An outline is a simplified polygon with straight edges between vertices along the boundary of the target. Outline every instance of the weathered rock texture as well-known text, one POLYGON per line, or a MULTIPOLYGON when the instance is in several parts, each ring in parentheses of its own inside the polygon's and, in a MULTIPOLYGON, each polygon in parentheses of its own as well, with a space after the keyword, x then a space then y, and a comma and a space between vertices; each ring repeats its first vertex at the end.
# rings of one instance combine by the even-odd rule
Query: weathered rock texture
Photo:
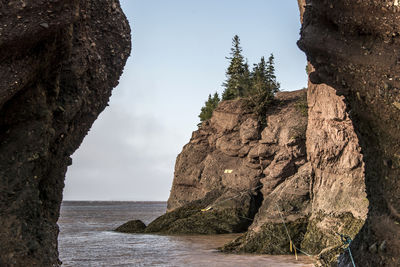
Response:
POLYGON ((151 223, 145 231, 152 232, 179 233, 220 233, 249 231, 221 249, 227 252, 246 252, 276 254, 290 253, 289 240, 286 228, 295 246, 314 255, 319 255, 320 262, 326 264, 335 261, 343 246, 337 232, 354 237, 362 226, 366 217, 368 202, 366 198, 364 178, 364 165, 357 138, 342 97, 337 96, 333 88, 310 83, 309 91, 283 92, 277 95, 277 105, 271 106, 267 118, 267 126, 262 130, 251 114, 244 108, 241 101, 223 101, 214 112, 211 120, 203 123, 199 130, 193 133, 192 138, 177 158, 173 185, 168 203, 169 212, 151 223), (205 207, 212 207, 211 211, 201 212, 205 207))
MULTIPOLYGON (((269 190, 270 175, 264 178, 262 193, 264 197, 264 201, 251 226, 248 233, 231 244, 226 245, 225 250, 279 254, 289 252, 287 233, 282 222, 283 217, 295 245, 311 254, 320 256, 322 262, 329 262, 338 252, 342 244, 336 231, 354 237, 361 227, 366 217, 368 203, 365 191, 362 157, 353 126, 346 112, 346 107, 343 101, 343 97, 336 96, 334 90, 325 86, 316 86, 310 83, 308 91, 308 121, 306 138, 308 163, 297 170, 278 187, 273 187, 274 191, 269 190), (276 242, 283 239, 285 242, 276 242)), ((268 116, 269 125, 286 126, 289 118, 283 121, 275 121, 273 116, 268 116)), ((267 168, 274 172, 280 171, 280 164, 272 164, 267 168)), ((286 112, 287 116, 292 116, 297 119, 291 112, 286 112)))
POLYGON ((146 225, 140 220, 131 220, 116 228, 115 230, 116 232, 129 233, 143 233, 146 227, 146 225))
MULTIPOLYGON (((172 210, 185 204, 205 197, 207 193, 215 190, 222 191, 226 189, 231 190, 233 194, 258 187, 262 172, 258 152, 258 146, 250 152, 250 150, 258 144, 260 133, 257 121, 249 114, 245 110, 243 101, 223 101, 214 112, 211 120, 203 123, 199 130, 194 132, 190 141, 183 149, 176 159, 175 172, 173 184, 168 202, 168 210, 172 210)), ((266 158, 270 155, 263 155, 266 158)), ((264 154, 269 154, 266 150, 264 154)))
POLYGON ((177 159, 175 169, 175 176, 168 204, 168 213, 150 224, 147 230, 152 229, 172 233, 217 233, 244 232, 250 224, 260 202, 259 196, 260 182, 262 175, 262 166, 271 155, 267 149, 259 152, 260 129, 256 120, 247 112, 243 101, 223 101, 214 112, 211 120, 204 122, 198 130, 194 132, 190 141, 183 149, 177 159), (213 208, 205 212, 200 210, 209 207, 213 208), (176 216, 181 220, 172 220, 176 216), (171 223, 164 219, 171 218, 171 223))
POLYGON ((243 100, 227 101, 221 102, 210 120, 203 123, 198 131, 194 132, 190 141, 177 158, 173 185, 168 203, 169 212, 149 225, 145 231, 175 233, 215 233, 244 232, 252 222, 255 229, 264 224, 265 216, 283 226, 274 204, 278 202, 293 221, 304 220, 310 211, 309 200, 310 165, 306 163, 305 136, 307 120, 306 112, 306 91, 282 92, 277 95, 277 103, 271 107, 267 119, 267 128, 261 129, 253 114, 247 110, 243 100), (204 212, 200 210, 209 207, 213 208, 204 212), (273 216, 269 215, 270 210, 274 210, 273 216), (258 212, 257 216, 253 224, 254 215, 258 212))
POLYGON ((307 163, 297 169, 292 169, 291 173, 286 177, 282 177, 278 183, 276 183, 276 177, 267 175, 263 180, 263 190, 264 200, 254 220, 247 233, 230 243, 225 245, 222 250, 228 252, 263 253, 270 254, 285 254, 290 253, 288 236, 286 230, 286 228, 294 244, 299 248, 307 229, 308 220, 311 210, 310 186, 311 180, 311 165, 307 163))
POLYGON ((67 166, 71 164, 70 156, 78 147, 100 112, 106 107, 112 88, 116 86, 127 58, 130 52, 130 29, 127 21, 119 6, 118 1, 109 0, 97 1, 86 0, 58 1, 1 1, 0 6, 0 179, 0 266, 58 266, 57 238, 58 230, 57 222, 67 166))
MULTIPOLYGON (((357 138, 352 123, 347 114, 343 98, 336 95, 334 89, 324 85, 315 85, 310 82, 308 92, 308 120, 306 137, 307 158, 309 162, 300 167, 279 185, 270 191, 269 175, 262 179, 264 201, 247 233, 238 239, 224 247, 224 251, 252 252, 274 254, 281 254, 289 252, 288 238, 285 227, 282 222, 284 220, 292 241, 297 247, 310 254, 317 255, 319 262, 326 265, 337 261, 337 257, 343 246, 340 237, 335 233, 340 233, 354 237, 362 226, 366 217, 368 202, 366 198, 364 178, 364 167, 357 138)), ((268 120, 271 125, 287 125, 286 120, 274 122, 274 117, 269 115, 268 120)), ((269 168, 275 172, 280 170, 280 166, 271 164, 269 168)), ((292 112, 287 112, 288 116, 293 116, 292 112)), ((297 119, 295 115, 292 119, 297 119)))
POLYGON ((276 254, 282 254, 289 253, 289 240, 283 222, 283 218, 292 238, 299 246, 303 239, 307 226, 307 222, 311 209, 310 187, 312 170, 306 159, 306 149, 305 142, 307 123, 307 117, 306 90, 280 94, 277 98, 284 97, 288 103, 274 114, 267 114, 267 127, 262 131, 260 143, 267 147, 267 151, 274 152, 269 159, 270 164, 264 167, 263 171, 264 175, 261 180, 263 201, 248 232, 243 236, 224 247, 223 251, 250 252, 276 254))
POLYGON ((253 217, 257 207, 256 202, 256 197, 254 191, 248 189, 238 193, 238 191, 221 189, 209 192, 204 198, 197 200, 191 202, 173 210, 158 218, 148 225, 145 232, 150 233, 183 234, 218 234, 244 232, 251 222, 251 217, 253 217), (211 206, 213 209, 206 209, 211 206))
POLYGON ((331 262, 335 262, 342 243, 337 233, 348 235, 353 239, 364 223, 368 209, 368 201, 366 197, 364 174, 364 165, 359 142, 352 123, 347 112, 343 97, 336 96, 334 89, 324 84, 316 85, 309 82, 308 91, 309 116, 307 132, 307 155, 313 169, 312 198, 312 212, 305 237, 301 245, 312 254, 319 254, 321 262, 327 264, 331 262))
MULTIPOLYGON (((337 205, 335 199, 330 199, 324 203, 331 203, 333 211, 351 209, 351 215, 356 218, 363 218, 362 211, 368 201, 354 200, 354 195, 362 195, 360 185, 362 179, 356 166, 365 166, 365 184, 369 205, 367 221, 350 246, 357 266, 400 266, 399 222, 400 200, 400 84, 400 7, 398 1, 371 1, 329 0, 319 1, 309 0, 300 2, 300 6, 305 6, 304 16, 299 47, 306 52, 308 59, 315 69, 310 75, 311 84, 309 97, 311 101, 318 99, 318 94, 325 94, 331 102, 341 98, 346 107, 347 114, 336 113, 334 120, 329 122, 334 127, 334 121, 347 121, 351 120, 361 147, 362 157, 346 152, 356 145, 356 137, 349 130, 340 134, 338 129, 333 140, 337 143, 337 138, 349 139, 339 158, 340 162, 325 162, 314 156, 330 151, 320 151, 314 142, 308 142, 308 148, 313 165, 323 164, 319 176, 316 172, 316 179, 320 179, 320 186, 329 185, 344 202, 337 205), (353 177, 351 183, 345 188, 341 186, 340 181, 344 176, 353 177), (338 180, 334 181, 326 178, 330 174, 337 175, 338 180)), ((347 252, 340 257, 339 266, 352 266, 347 252)), ((317 203, 318 199, 323 200, 324 195, 316 196, 317 206, 322 208, 323 213, 329 212, 331 208, 317 203)), ((323 122, 326 118, 319 119, 316 113, 315 122, 323 122)))

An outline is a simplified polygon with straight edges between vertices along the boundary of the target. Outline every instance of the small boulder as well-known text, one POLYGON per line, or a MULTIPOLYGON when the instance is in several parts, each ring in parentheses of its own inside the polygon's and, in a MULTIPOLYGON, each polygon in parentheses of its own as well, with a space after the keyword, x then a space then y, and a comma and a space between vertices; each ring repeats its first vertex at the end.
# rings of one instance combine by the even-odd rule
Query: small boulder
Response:
POLYGON ((116 228, 115 231, 119 232, 128 233, 143 233, 146 227, 146 225, 140 220, 133 220, 129 221, 116 228))

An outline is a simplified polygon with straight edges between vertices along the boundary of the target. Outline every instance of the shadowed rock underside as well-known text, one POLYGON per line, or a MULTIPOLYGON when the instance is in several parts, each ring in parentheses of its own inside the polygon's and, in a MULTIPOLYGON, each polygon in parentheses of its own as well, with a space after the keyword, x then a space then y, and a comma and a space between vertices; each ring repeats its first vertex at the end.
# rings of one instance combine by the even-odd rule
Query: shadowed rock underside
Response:
MULTIPOLYGON (((353 124, 361 147, 365 171, 365 185, 369 204, 367 221, 350 246, 357 266, 400 266, 400 225, 400 179, 400 64, 400 7, 398 1, 371 1, 330 0, 318 1, 308 0, 299 2, 305 9, 299 47, 306 52, 309 61, 315 69, 310 75, 311 84, 325 94, 330 91, 343 98, 347 113, 353 124)), ((339 266, 351 266, 349 253, 341 254, 339 266)), ((350 166, 356 164, 352 156, 348 161, 350 166)), ((348 195, 358 191, 350 188, 348 195)), ((354 175, 354 181, 360 180, 354 175)), ((333 95, 332 99, 338 96, 333 95)))
POLYGON ((66 169, 71 163, 70 155, 77 149, 98 115, 106 106, 112 90, 117 84, 130 51, 130 30, 129 25, 117 1, 109 0, 102 1, 80 0, 71 1, 1 1, 0 6, 0 179, 0 266, 56 266, 60 264, 57 250, 58 220, 66 169))

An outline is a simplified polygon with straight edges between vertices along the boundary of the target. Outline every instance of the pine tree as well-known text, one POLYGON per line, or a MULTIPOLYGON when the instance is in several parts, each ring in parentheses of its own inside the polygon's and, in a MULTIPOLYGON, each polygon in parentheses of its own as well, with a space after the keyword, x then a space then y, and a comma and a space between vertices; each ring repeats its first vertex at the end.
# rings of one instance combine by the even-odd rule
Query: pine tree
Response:
MULTIPOLYGON (((263 127, 266 123, 266 117, 267 111, 274 99, 275 94, 279 91, 280 85, 276 78, 274 56, 272 53, 266 62, 264 57, 262 57, 259 63, 254 65, 253 69, 250 73, 248 64, 242 55, 242 49, 240 45, 240 39, 236 34, 232 40, 232 46, 230 56, 226 58, 230 60, 230 64, 226 71, 227 80, 223 83, 224 89, 222 96, 222 100, 228 100, 235 99, 239 97, 244 97, 248 107, 254 112, 263 127)), ((201 108, 201 112, 199 116, 201 122, 210 119, 214 110, 218 105, 220 98, 216 92, 213 96, 209 95, 204 107, 201 108)))
POLYGON ((262 57, 259 63, 254 65, 253 70, 251 74, 251 88, 248 92, 247 97, 247 105, 257 116, 262 125, 265 125, 266 121, 266 113, 274 98, 275 93, 279 91, 280 84, 276 80, 274 62, 274 57, 272 53, 267 62, 266 63, 264 57, 262 57))
POLYGON ((258 64, 254 64, 254 66, 253 70, 251 74, 252 84, 252 94, 263 91, 267 91, 268 89, 268 83, 266 65, 264 57, 260 57, 262 58, 258 64))
POLYGON ((251 89, 252 85, 251 77, 251 73, 249 70, 249 66, 246 58, 246 61, 244 65, 244 72, 241 78, 240 84, 241 84, 242 91, 239 97, 246 96, 251 89))
POLYGON ((274 56, 271 52, 271 54, 266 65, 266 74, 267 82, 269 83, 271 90, 274 94, 278 92, 280 88, 280 83, 276 81, 275 71, 274 60, 274 56))
POLYGON ((227 80, 223 83, 224 91, 222 95, 222 99, 225 100, 235 99, 235 98, 244 96, 246 91, 249 87, 250 83, 250 74, 247 63, 245 63, 244 58, 241 53, 242 49, 240 46, 240 39, 238 35, 234 35, 232 42, 230 57, 226 58, 230 60, 230 64, 226 72, 227 80))
POLYGON ((220 101, 220 99, 218 93, 216 92, 213 97, 211 94, 209 94, 208 99, 205 103, 205 107, 204 105, 201 109, 201 113, 199 115, 200 121, 202 122, 207 120, 210 119, 214 110, 218 105, 220 101))

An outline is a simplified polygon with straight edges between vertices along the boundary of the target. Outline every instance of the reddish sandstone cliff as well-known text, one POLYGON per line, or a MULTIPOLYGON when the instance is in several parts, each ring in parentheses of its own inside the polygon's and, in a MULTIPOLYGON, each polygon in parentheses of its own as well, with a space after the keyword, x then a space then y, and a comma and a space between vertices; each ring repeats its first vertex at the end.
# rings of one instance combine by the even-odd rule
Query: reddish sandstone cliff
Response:
POLYGON ((192 138, 177 158, 174 181, 168 204, 169 212, 149 225, 148 232, 175 232, 219 233, 211 230, 217 223, 221 225, 230 224, 232 227, 225 227, 226 232, 236 232, 232 229, 248 232, 222 248, 226 252, 250 252, 274 254, 290 253, 286 228, 295 246, 317 257, 322 264, 328 264, 337 260, 337 256, 343 250, 343 245, 337 232, 354 237, 361 228, 366 217, 368 202, 365 191, 363 159, 353 125, 349 118, 343 98, 336 95, 334 90, 325 85, 315 85, 310 82, 308 91, 282 92, 277 94, 277 104, 270 107, 267 117, 267 126, 262 130, 251 113, 240 105, 243 101, 223 101, 214 112, 211 120, 204 122, 198 131, 194 132, 192 138), (218 216, 218 212, 224 211, 234 216, 218 216), (201 212, 200 208, 213 207, 213 211, 201 212), (194 221, 206 223, 197 223, 198 227, 186 227, 194 221), (233 228, 240 223, 242 228, 233 228), (190 209, 196 210, 187 214, 190 209), (243 194, 250 197, 243 198, 243 194))
MULTIPOLYGON (((271 205, 264 199, 273 193, 283 199, 289 197, 293 199, 292 211, 298 208, 304 210, 301 215, 296 217, 303 218, 308 216, 310 169, 306 163, 305 144, 305 135, 307 119, 306 108, 305 90, 293 92, 283 92, 278 94, 276 103, 270 107, 266 126, 263 130, 252 113, 245 106, 243 100, 227 101, 221 102, 210 120, 203 123, 198 131, 194 132, 190 141, 183 149, 176 161, 174 180, 168 204, 169 212, 148 226, 146 232, 191 233, 212 233, 243 232, 252 224, 255 214, 257 223, 264 217, 259 215, 271 205), (298 183, 305 191, 298 195, 293 188, 289 190, 276 189, 286 186, 288 189, 298 183), (206 212, 199 211, 208 207, 213 208, 206 212), (300 170, 301 175, 295 175, 300 170)), ((289 209, 289 204, 283 203, 289 209)))

